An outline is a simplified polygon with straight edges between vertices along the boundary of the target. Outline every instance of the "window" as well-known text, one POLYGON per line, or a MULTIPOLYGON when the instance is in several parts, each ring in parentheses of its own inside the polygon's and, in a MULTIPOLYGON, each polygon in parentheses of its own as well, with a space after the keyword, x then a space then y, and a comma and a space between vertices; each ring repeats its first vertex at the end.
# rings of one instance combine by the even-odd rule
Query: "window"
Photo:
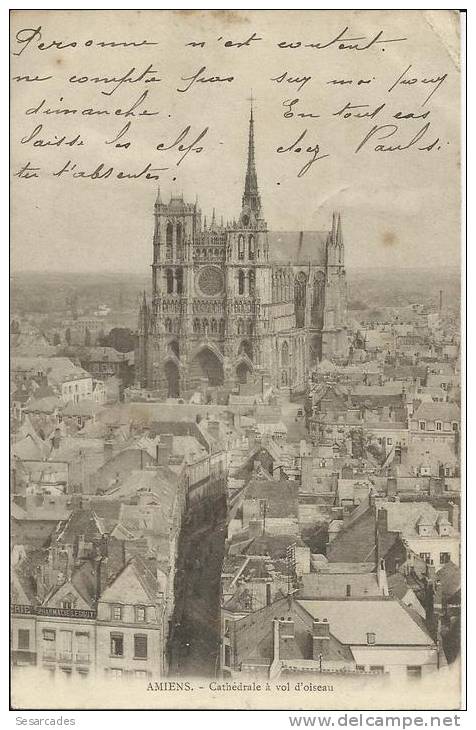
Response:
POLYGON ((60 654, 60 658, 64 660, 70 661, 72 658, 72 631, 66 630, 62 630, 59 632, 60 654))
POLYGON ((167 288, 167 294, 169 294, 173 293, 174 285, 174 280, 173 273, 171 269, 168 269, 167 272, 166 276, 167 288))
POLYGON ((30 634, 29 630, 23 629, 18 629, 18 649, 28 650, 30 646, 30 634))
POLYGON ((249 252, 248 250, 249 259, 252 260, 255 258, 255 245, 254 236, 250 235, 249 238, 249 252))
POLYGON ((224 665, 228 667, 230 667, 231 663, 231 651, 229 646, 225 644, 224 653, 224 665))
POLYGON ((122 657, 124 654, 124 649, 123 634, 111 634, 111 656, 118 656, 122 657))
POLYGON ((445 564, 449 562, 450 562, 451 557, 449 552, 440 552, 440 564, 445 564))
POLYGON ((458 432, 458 424, 457 422, 453 422, 452 425, 452 429, 454 432, 458 432))
POLYGON ((369 668, 371 672, 375 672, 381 674, 385 673, 384 672, 384 667, 381 665, 369 665, 371 666, 369 668))
POLYGON ((431 558, 431 553, 427 552, 421 552, 419 555, 421 559, 425 561, 425 562, 429 562, 431 558))
POLYGON ((43 631, 43 640, 46 642, 55 642, 56 638, 56 634, 55 630, 45 629, 43 631))
POLYGON ((137 606, 135 610, 136 623, 137 622, 145 622, 146 618, 146 611, 145 607, 141 606, 137 606))
POLYGON ((436 429, 437 431, 441 431, 442 429, 442 422, 440 421, 436 421, 436 429))
POLYGON ((122 619, 122 606, 113 606, 111 612, 112 619, 116 621, 121 621, 122 619))
POLYGON ((146 678, 147 676, 147 671, 143 670, 135 670, 135 677, 138 678, 146 678))
POLYGON ((73 602, 69 600, 65 600, 61 601, 61 608, 66 609, 72 609, 73 607, 73 602))
POLYGON ((364 672, 365 670, 365 666, 363 665, 356 665, 356 671, 359 672, 364 672))
POLYGON ((409 665, 411 666, 407 666, 407 677, 420 678, 421 678, 422 674, 422 668, 421 666, 413 665, 409 665))
POLYGON ((254 271, 250 271, 249 274, 249 293, 252 295, 256 294, 255 293, 255 275, 254 271))
POLYGON ((226 619, 225 618, 224 625, 224 636, 228 638, 230 635, 230 621, 226 619))
POLYGON ((145 635, 136 634, 134 637, 134 658, 147 658, 147 636, 145 635))
POLYGON ((367 633, 367 644, 371 645, 375 644, 375 633, 371 632, 372 633, 367 633))
POLYGON ((419 430, 423 431, 426 430, 426 422, 424 421, 419 421, 419 430))
POLYGON ((245 282, 245 277, 244 273, 241 269, 238 274, 238 292, 240 295, 244 294, 245 282))
POLYGON ((388 437, 387 440, 387 445, 392 445, 393 441, 392 438, 388 437))
POLYGON ((240 234, 238 241, 238 259, 240 260, 244 260, 245 254, 245 250, 244 237, 240 234))
POLYGON ((123 674, 123 670, 122 669, 112 668, 110 670, 110 674, 113 679, 121 679, 123 674))

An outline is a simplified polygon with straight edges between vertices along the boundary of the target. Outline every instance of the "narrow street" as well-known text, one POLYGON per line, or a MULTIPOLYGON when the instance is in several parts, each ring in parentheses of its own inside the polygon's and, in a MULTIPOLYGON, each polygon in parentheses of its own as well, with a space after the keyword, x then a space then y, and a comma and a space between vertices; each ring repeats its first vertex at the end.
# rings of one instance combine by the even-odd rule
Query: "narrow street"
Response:
POLYGON ((180 546, 179 563, 180 571, 177 577, 176 608, 174 619, 174 634, 170 644, 170 676, 194 676, 211 677, 215 676, 218 659, 220 628, 220 581, 226 533, 226 524, 223 515, 215 513, 215 524, 201 522, 184 526, 180 546))

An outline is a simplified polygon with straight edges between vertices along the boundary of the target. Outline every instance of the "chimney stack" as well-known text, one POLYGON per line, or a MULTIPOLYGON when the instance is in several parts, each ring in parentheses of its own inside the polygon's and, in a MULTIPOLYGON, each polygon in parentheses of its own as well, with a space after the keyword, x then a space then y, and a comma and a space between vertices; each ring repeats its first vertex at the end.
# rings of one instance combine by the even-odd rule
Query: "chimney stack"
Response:
POLYGON ((281 617, 279 621, 279 656, 283 659, 291 659, 295 653, 294 641, 295 635, 295 625, 293 620, 289 617, 287 618, 281 617))
POLYGON ((105 440, 104 443, 104 460, 107 461, 112 458, 113 452, 113 442, 110 440, 105 440))
POLYGON ((215 420, 212 420, 207 422, 207 430, 211 438, 215 440, 219 440, 220 436, 220 425, 219 421, 215 420))
POLYGON ((256 436, 256 432, 254 428, 247 428, 246 431, 246 436, 248 440, 248 448, 251 452, 252 451, 256 448, 256 443, 257 441, 256 436))
POLYGON ((157 444, 156 449, 156 459, 159 466, 163 466, 169 464, 169 458, 172 454, 173 450, 173 434, 162 434, 160 437, 160 443, 157 444))
POLYGON ((312 626, 312 650, 313 652, 312 657, 314 661, 318 661, 327 657, 329 652, 330 634, 330 627, 326 618, 322 619, 314 619, 312 626))
POLYGON ((302 455, 301 458, 301 483, 302 491, 307 491, 312 489, 313 475, 313 457, 308 455, 302 455))
POLYGON ((61 432, 59 428, 55 428, 54 435, 52 439, 52 446, 55 450, 59 449, 61 441, 61 432))
POLYGON ((450 502, 448 512, 449 516, 449 520, 454 529, 459 532, 460 530, 460 526, 459 522, 460 518, 460 512, 459 505, 455 502, 450 502))

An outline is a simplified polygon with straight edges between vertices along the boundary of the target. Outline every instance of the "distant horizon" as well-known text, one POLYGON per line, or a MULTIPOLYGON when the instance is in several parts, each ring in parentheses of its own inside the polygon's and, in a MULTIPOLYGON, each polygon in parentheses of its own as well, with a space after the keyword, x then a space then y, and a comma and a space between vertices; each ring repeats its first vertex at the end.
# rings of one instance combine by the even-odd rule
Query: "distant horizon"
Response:
MULTIPOLYGON (((150 274, 150 266, 143 271, 122 269, 120 270, 72 270, 68 271, 51 269, 39 270, 41 269, 24 269, 10 270, 10 276, 23 275, 43 275, 52 274, 64 276, 88 275, 101 276, 127 275, 140 276, 145 276, 150 274)), ((345 264, 346 272, 352 271, 356 272, 377 271, 384 269, 388 270, 412 272, 421 272, 430 270, 435 271, 446 271, 461 274, 461 267, 457 265, 428 265, 419 267, 415 266, 398 266, 390 264, 386 265, 370 266, 358 266, 345 264)))

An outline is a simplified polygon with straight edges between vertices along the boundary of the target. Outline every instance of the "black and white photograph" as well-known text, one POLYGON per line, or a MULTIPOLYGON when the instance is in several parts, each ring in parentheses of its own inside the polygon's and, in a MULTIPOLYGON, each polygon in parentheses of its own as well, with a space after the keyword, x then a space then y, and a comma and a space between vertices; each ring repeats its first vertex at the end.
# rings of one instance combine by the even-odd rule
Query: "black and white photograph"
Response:
POLYGON ((462 289, 461 64, 463 14, 456 10, 32 10, 10 11, 10 625, 11 705, 18 709, 196 709, 459 710, 462 706, 462 542, 465 533, 464 416, 461 346, 462 289))

